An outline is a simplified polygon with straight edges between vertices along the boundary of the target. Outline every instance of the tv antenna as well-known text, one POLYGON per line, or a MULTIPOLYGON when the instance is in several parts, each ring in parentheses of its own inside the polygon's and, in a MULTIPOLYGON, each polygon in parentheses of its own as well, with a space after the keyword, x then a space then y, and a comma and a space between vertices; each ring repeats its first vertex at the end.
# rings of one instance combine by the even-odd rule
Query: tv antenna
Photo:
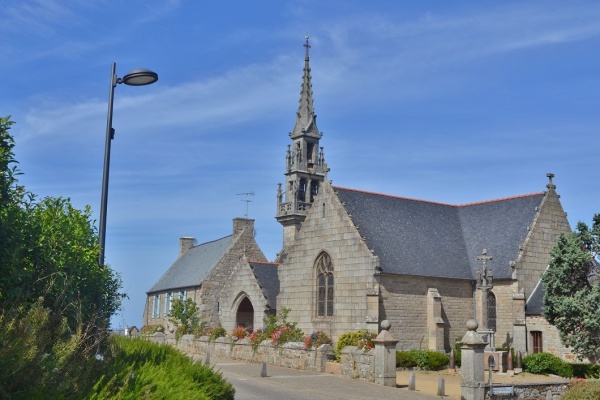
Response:
POLYGON ((249 199, 250 196, 254 196, 255 194, 253 191, 251 192, 239 193, 235 195, 247 196, 246 197, 246 198, 240 201, 246 202, 246 212, 244 216, 246 218, 248 218, 248 213, 249 203, 253 201, 249 199))

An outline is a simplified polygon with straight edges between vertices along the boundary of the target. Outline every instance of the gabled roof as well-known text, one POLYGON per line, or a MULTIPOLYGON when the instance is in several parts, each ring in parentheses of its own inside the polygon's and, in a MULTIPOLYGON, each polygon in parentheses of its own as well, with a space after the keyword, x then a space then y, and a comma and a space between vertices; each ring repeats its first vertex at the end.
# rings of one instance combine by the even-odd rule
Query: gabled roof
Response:
POLYGON ((276 298, 279 293, 280 285, 278 270, 279 263, 275 263, 254 261, 250 261, 249 264, 252 269, 253 273, 256 278, 259 285, 261 287, 269 305, 272 309, 276 309, 276 298))
POLYGON ((233 234, 220 239, 195 246, 187 250, 183 255, 179 257, 148 292, 149 293, 188 287, 199 286, 212 269, 223 257, 232 243, 233 234))
POLYGON ((338 187, 333 188, 367 245, 380 259, 380 265, 383 273, 463 279, 475 279, 475 269, 482 267, 477 258, 485 247, 493 258, 488 264, 493 270, 495 278, 511 278, 510 261, 515 261, 526 236, 544 196, 540 193, 464 205, 453 205, 379 194, 338 187))

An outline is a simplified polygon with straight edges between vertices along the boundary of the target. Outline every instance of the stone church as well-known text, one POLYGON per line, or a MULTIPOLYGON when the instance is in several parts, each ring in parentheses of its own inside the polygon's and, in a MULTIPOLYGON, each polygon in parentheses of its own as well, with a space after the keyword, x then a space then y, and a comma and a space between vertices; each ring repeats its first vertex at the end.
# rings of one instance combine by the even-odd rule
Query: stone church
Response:
POLYGON ((354 330, 378 331, 379 322, 385 319, 392 321, 391 333, 399 340, 398 349, 426 349, 449 351, 464 333, 466 320, 476 318, 482 332, 499 347, 512 347, 523 352, 546 351, 555 332, 552 326, 539 324, 539 307, 532 307, 533 314, 528 313, 526 304, 539 286, 540 276, 547 267, 551 250, 559 234, 570 232, 570 227, 550 173, 543 191, 477 203, 454 205, 413 199, 335 186, 328 180, 328 170, 314 109, 307 38, 299 107, 285 154, 285 184, 278 187, 276 220, 283 226, 283 247, 274 262, 268 262, 254 239, 252 220, 236 218, 232 236, 197 245, 193 238, 182 238, 179 257, 147 294, 144 323, 169 325, 167 316, 172 298, 193 298, 199 306, 205 320, 212 324, 221 323, 228 331, 240 325, 253 329, 261 328, 265 316, 286 308, 290 310, 288 318, 306 333, 320 328, 335 339, 342 333, 354 330))

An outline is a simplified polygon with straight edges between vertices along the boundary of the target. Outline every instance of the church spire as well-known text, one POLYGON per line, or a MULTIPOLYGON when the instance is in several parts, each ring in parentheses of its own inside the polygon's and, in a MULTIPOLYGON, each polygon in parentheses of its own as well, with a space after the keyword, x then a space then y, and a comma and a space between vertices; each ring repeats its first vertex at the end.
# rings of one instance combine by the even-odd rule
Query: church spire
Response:
POLYGON ((323 135, 318 131, 316 124, 316 115, 314 114, 313 97, 311 78, 310 72, 311 72, 309 61, 309 51, 310 47, 309 40, 309 34, 305 34, 305 64, 303 74, 298 113, 297 111, 295 126, 290 136, 293 138, 307 134, 319 138, 323 135))
POLYGON ((328 169, 325 159, 323 148, 319 143, 322 135, 317 128, 313 105, 313 98, 309 59, 309 37, 308 33, 305 37, 305 63, 303 73, 299 108, 296 114, 296 119, 294 129, 289 135, 292 143, 288 144, 285 155, 285 186, 279 185, 277 192, 277 210, 276 219, 284 226, 284 249, 289 247, 294 241, 301 224, 319 192, 320 185, 326 177, 328 169))

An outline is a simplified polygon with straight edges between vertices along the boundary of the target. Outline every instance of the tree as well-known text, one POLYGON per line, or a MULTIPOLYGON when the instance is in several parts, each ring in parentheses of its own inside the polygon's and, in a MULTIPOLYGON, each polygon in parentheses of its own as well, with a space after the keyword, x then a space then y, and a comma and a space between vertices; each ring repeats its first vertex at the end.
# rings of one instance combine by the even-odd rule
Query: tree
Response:
POLYGON ((176 326, 177 330, 180 334, 186 334, 191 333, 200 326, 200 318, 198 312, 198 305, 190 298, 185 299, 187 300, 176 299, 172 302, 171 309, 168 315, 170 321, 176 326))
POLYGON ((560 235, 557 242, 552 251, 549 267, 542 277, 542 282, 544 290, 543 311, 544 317, 558 329, 563 343, 572 348, 580 358, 587 357, 591 360, 596 360, 600 352, 600 286, 597 278, 600 250, 600 214, 596 214, 593 219, 592 230, 583 222, 578 223, 576 231, 566 235, 560 235))
POLYGON ((82 210, 75 209, 68 198, 47 197, 39 200, 18 183, 19 172, 13 151, 15 143, 9 131, 13 123, 9 117, 0 117, 0 265, 1 269, 0 280, 0 398, 81 398, 81 392, 89 382, 88 376, 97 372, 95 353, 106 349, 108 335, 107 328, 110 316, 120 307, 122 297, 120 276, 109 268, 98 264, 99 245, 89 206, 82 210))

